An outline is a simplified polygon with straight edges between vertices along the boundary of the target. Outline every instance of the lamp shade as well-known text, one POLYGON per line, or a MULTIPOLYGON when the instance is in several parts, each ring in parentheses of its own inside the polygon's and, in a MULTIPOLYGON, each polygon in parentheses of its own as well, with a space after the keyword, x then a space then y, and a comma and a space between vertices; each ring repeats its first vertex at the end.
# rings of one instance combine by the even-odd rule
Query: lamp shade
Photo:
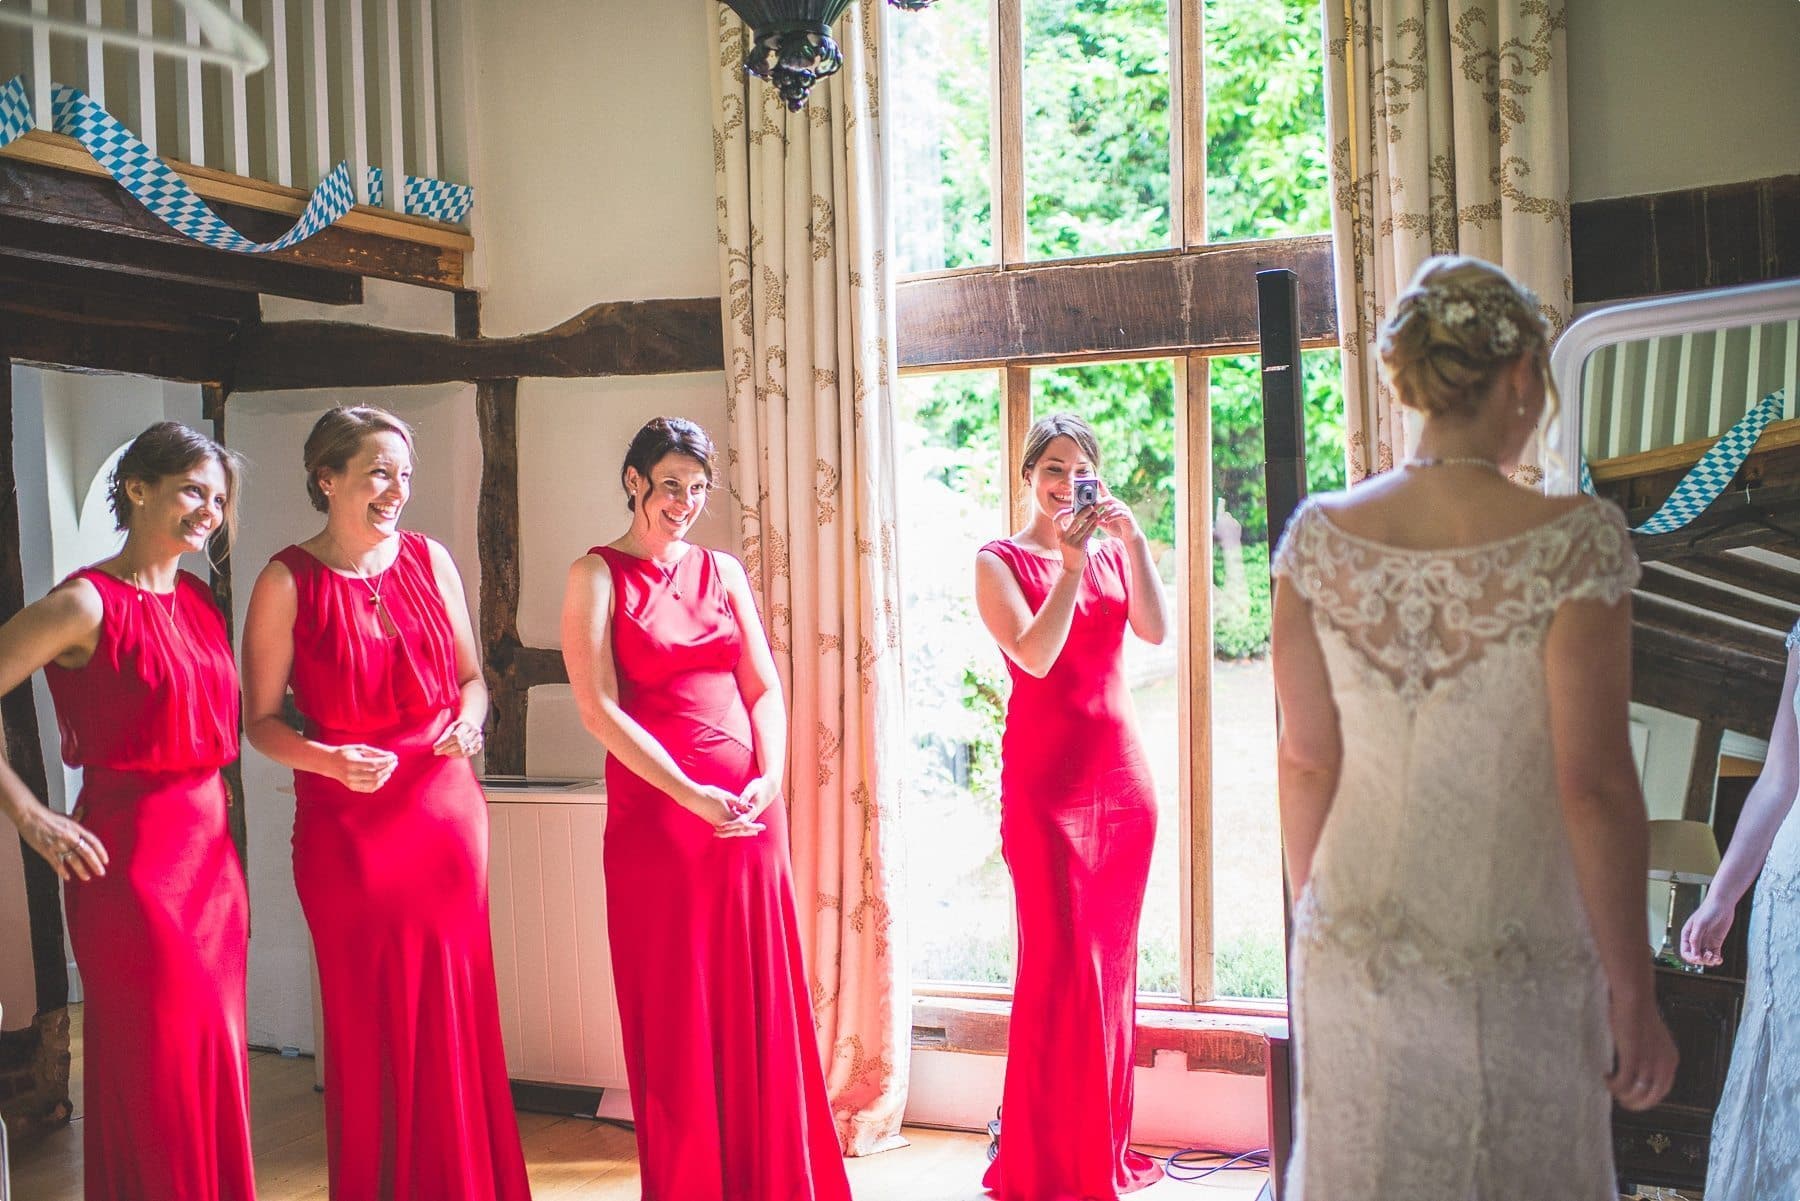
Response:
POLYGON ((1648 877, 1678 883, 1709 883, 1720 865, 1720 853, 1711 827, 1704 822, 1681 820, 1654 820, 1649 822, 1650 842, 1648 877))

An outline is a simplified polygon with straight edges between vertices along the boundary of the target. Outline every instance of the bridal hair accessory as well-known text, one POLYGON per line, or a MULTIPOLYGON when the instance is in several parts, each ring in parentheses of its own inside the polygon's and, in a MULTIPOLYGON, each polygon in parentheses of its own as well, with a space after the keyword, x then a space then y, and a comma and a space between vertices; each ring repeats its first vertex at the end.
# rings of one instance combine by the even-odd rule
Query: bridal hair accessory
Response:
POLYGON ((1541 318, 1535 317, 1540 300, 1528 289, 1497 281, 1472 285, 1430 285, 1412 290, 1401 297, 1397 308, 1408 305, 1446 328, 1466 337, 1473 327, 1486 329, 1484 349, 1493 358, 1508 358, 1523 348, 1523 332, 1520 321, 1521 310, 1530 315, 1541 341, 1545 333, 1541 318))

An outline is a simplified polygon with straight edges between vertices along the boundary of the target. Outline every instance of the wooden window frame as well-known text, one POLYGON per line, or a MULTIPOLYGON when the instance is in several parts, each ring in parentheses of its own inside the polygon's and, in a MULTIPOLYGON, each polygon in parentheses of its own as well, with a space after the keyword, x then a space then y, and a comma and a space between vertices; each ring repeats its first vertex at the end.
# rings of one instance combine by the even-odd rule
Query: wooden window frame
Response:
MULTIPOLYGON (((1204 0, 1170 0, 1170 246, 1125 254, 1044 260, 1026 258, 1023 0, 989 0, 994 263, 908 274, 898 286, 897 345, 901 374, 934 374, 987 367, 1001 373, 1002 478, 1016 481, 1025 436, 1032 419, 1032 369, 1084 363, 1171 359, 1176 383, 1177 535, 1189 578, 1211 582, 1213 563, 1210 357, 1257 350, 1255 270, 1288 266, 1302 277, 1302 344, 1309 348, 1338 346, 1329 234, 1212 244, 1206 238, 1204 0), (1040 298, 1045 319, 1021 318, 1021 298, 1040 298), (1149 301, 1118 320, 1117 300, 1135 295, 1149 301), (1000 313, 984 330, 968 316, 1000 313), (1105 329, 1088 313, 1106 313, 1105 329)), ((1178 721, 1181 916, 1179 997, 1139 994, 1139 1011, 1200 1011, 1268 1016, 1286 1014, 1287 1002, 1216 997, 1212 880, 1212 607, 1210 586, 1189 588, 1175 617, 1182 688, 1178 721)), ((978 1004, 1011 999, 1008 986, 914 983, 916 997, 978 1004)), ((1026 497, 1013 487, 1008 511, 1016 529, 1028 518, 1026 497)))

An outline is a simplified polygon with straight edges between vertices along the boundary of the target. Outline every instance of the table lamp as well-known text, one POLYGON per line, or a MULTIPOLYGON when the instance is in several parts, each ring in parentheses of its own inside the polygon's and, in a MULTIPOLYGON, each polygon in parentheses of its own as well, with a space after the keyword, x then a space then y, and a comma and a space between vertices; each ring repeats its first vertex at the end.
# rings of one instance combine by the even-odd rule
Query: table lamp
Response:
POLYGON ((1720 863, 1720 855, 1711 826, 1703 822, 1684 820, 1651 820, 1649 824, 1649 878, 1669 883, 1669 906, 1662 942, 1656 954, 1657 959, 1693 971, 1701 970, 1681 959, 1677 943, 1676 910, 1677 889, 1682 885, 1706 885, 1713 879, 1720 863))

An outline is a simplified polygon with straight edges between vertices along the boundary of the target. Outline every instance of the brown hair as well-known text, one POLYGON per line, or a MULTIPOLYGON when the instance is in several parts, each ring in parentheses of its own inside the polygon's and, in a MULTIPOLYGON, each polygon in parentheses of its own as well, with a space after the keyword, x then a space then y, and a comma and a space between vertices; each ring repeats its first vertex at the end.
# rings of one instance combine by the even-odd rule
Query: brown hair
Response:
POLYGON ((162 478, 187 471, 208 458, 218 464, 226 480, 224 515, 220 533, 229 552, 237 533, 238 496, 245 464, 242 456, 178 422, 166 421, 149 426, 131 442, 116 463, 109 481, 108 503, 118 530, 128 530, 133 509, 127 490, 127 483, 136 481, 155 486, 162 478))
POLYGON ((399 435, 416 458, 413 435, 407 423, 388 411, 374 406, 340 406, 329 410, 318 419, 308 436, 303 449, 303 464, 307 474, 306 488, 313 507, 320 512, 329 512, 328 498, 319 483, 322 472, 343 472, 368 436, 381 432, 389 432, 399 435))
POLYGON ((627 489, 627 508, 635 511, 635 500, 626 484, 627 472, 634 469, 647 480, 656 463, 671 454, 679 454, 696 460, 704 470, 709 492, 714 484, 714 445, 702 427, 691 421, 675 417, 657 417, 648 422, 637 431, 627 449, 620 473, 621 486, 627 489))
POLYGON ((1524 355, 1542 355, 1549 335, 1537 298, 1493 264, 1465 256, 1439 255, 1422 264, 1381 330, 1377 349, 1401 404, 1432 416, 1470 414, 1489 393, 1498 378, 1524 355))
POLYGON ((1038 419, 1030 428, 1025 439, 1020 470, 1021 478, 1027 479, 1052 442, 1059 437, 1070 437, 1098 470, 1102 456, 1093 428, 1083 419, 1071 413, 1057 413, 1038 419))

